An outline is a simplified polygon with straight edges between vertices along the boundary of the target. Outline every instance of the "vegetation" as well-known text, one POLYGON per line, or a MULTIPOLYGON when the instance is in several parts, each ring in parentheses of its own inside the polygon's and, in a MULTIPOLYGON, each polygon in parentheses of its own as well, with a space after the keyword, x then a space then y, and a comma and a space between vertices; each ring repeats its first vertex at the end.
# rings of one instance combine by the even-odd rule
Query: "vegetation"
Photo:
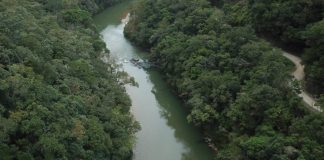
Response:
POLYGON ((230 2, 226 2, 224 6, 225 13, 228 13, 229 21, 232 25, 240 25, 251 24, 258 33, 265 35, 278 40, 284 45, 301 51, 306 68, 306 86, 309 91, 317 95, 324 94, 324 58, 323 54, 324 48, 324 2, 321 0, 267 0, 246 0, 248 1, 240 0, 242 1, 230 2))
MULTIPOLYGON (((253 27, 249 22, 253 20, 244 18, 251 15, 248 6, 242 7, 237 7, 246 1, 231 5, 224 3, 225 13, 217 9, 210 4, 223 4, 217 1, 209 2, 205 0, 140 0, 135 6, 130 21, 125 29, 125 35, 137 45, 151 50, 150 58, 152 62, 156 63, 165 74, 167 80, 176 90, 186 103, 189 109, 188 121, 202 128, 206 134, 219 149, 216 159, 221 160, 246 159, 261 160, 265 159, 278 160, 316 160, 324 158, 324 144, 323 140, 324 128, 324 118, 323 114, 310 113, 301 103, 301 99, 295 94, 299 91, 289 86, 291 79, 290 72, 291 64, 282 56, 280 51, 273 48, 266 42, 257 38, 253 27)), ((317 32, 321 33, 321 22, 311 25, 304 35, 317 43, 322 43, 316 39, 323 38, 317 32)), ((256 1, 262 3, 267 3, 272 1, 256 1)), ((250 5, 255 1, 248 1, 250 5)))
POLYGON ((124 75, 116 72, 113 63, 106 64, 102 62, 102 57, 109 54, 105 44, 100 38, 92 22, 91 16, 102 8, 118 1, 114 0, 0 0, 0 7, 0 130, 0 151, 1 159, 16 159, 20 160, 43 159, 99 159, 122 160, 131 159, 134 140, 134 133, 138 129, 138 125, 130 114, 130 100, 125 93, 125 89, 118 84, 122 79, 117 75, 124 75))

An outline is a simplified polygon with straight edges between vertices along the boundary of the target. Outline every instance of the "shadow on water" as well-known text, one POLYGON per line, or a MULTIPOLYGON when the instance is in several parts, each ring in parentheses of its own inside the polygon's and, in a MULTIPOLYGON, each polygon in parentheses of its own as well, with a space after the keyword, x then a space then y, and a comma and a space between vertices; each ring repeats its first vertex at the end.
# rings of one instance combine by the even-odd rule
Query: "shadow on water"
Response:
POLYGON ((128 12, 129 12, 130 8, 134 1, 130 0, 126 0, 125 2, 118 4, 103 11, 96 15, 95 14, 94 23, 96 24, 97 28, 98 31, 102 31, 104 29, 109 25, 117 26, 120 25, 120 20, 127 16, 128 12))
POLYGON ((201 160, 208 160, 212 159, 212 155, 211 150, 207 147, 205 142, 203 140, 203 135, 199 132, 197 128, 188 123, 186 117, 187 113, 188 113, 184 105, 177 96, 173 94, 171 90, 169 85, 163 80, 163 76, 157 71, 152 69, 148 71, 149 77, 154 86, 152 93, 153 93, 160 106, 160 113, 161 117, 167 120, 167 125, 175 130, 174 135, 179 142, 184 143, 188 150, 188 152, 182 154, 182 160, 195 160, 198 158, 201 160))
MULTIPOLYGON (((137 143, 134 149, 135 156, 135 160, 212 160, 213 155, 207 144, 203 143, 203 138, 198 129, 189 124, 186 119, 186 110, 178 97, 173 94, 160 73, 154 70, 144 70, 129 63, 123 63, 122 69, 135 78, 135 81, 139 82, 139 87, 126 86, 127 92, 131 98, 132 102, 132 112, 136 119, 142 125, 142 130, 137 133, 137 143)), ((110 8, 97 15, 94 19, 94 21, 101 32, 103 39, 106 43, 108 48, 111 52, 111 56, 121 61, 128 60, 132 58, 139 58, 143 59, 148 54, 139 50, 131 44, 128 40, 124 38, 123 31, 124 25, 121 21, 125 16, 132 1, 125 2, 110 8)))

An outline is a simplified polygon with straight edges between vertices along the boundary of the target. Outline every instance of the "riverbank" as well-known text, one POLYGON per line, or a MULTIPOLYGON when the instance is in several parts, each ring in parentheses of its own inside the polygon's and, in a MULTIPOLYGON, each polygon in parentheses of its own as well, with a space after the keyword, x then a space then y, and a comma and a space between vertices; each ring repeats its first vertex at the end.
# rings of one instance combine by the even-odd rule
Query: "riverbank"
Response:
POLYGON ((95 1, 91 0, 0 0, 0 7, 0 121, 0 155, 3 160, 20 159, 100 159, 128 160, 132 158, 132 152, 137 125, 130 111, 131 100, 127 95, 124 87, 118 84, 116 71, 112 63, 103 63, 101 54, 108 54, 105 46, 94 26, 91 16, 101 8, 107 7, 99 2, 117 2, 118 0, 95 1))
POLYGON ((188 122, 198 126, 207 132, 211 143, 217 144, 218 150, 217 159, 271 159, 291 157, 294 152, 298 152, 298 158, 314 159, 310 155, 323 155, 323 153, 304 149, 310 144, 320 147, 319 137, 314 136, 320 133, 322 129, 316 130, 323 120, 322 115, 308 111, 299 97, 289 85, 291 81, 290 70, 293 65, 284 57, 279 49, 275 49, 268 43, 258 37, 250 26, 228 25, 228 18, 225 12, 220 12, 203 0, 195 1, 158 1, 154 3, 148 0, 144 0, 134 8, 136 15, 132 18, 125 31, 129 39, 140 46, 147 46, 151 50, 150 59, 159 65, 169 83, 184 100, 189 111, 187 118, 188 122), (302 141, 306 139, 311 141, 302 141))
POLYGON ((212 160, 213 153, 204 142, 203 137, 199 130, 186 122, 186 113, 182 103, 177 96, 172 93, 170 88, 165 82, 159 72, 153 68, 146 70, 142 67, 130 62, 130 60, 145 62, 145 58, 148 54, 134 47, 124 36, 123 31, 127 21, 127 17, 124 17, 130 3, 122 3, 114 8, 110 8, 95 18, 95 22, 102 27, 101 34, 103 39, 106 43, 110 52, 110 56, 121 64, 120 69, 133 77, 138 84, 138 88, 127 84, 125 87, 132 101, 132 112, 135 118, 141 125, 141 130, 136 134, 137 138, 134 150, 134 160, 163 160, 167 159, 174 160, 212 160))

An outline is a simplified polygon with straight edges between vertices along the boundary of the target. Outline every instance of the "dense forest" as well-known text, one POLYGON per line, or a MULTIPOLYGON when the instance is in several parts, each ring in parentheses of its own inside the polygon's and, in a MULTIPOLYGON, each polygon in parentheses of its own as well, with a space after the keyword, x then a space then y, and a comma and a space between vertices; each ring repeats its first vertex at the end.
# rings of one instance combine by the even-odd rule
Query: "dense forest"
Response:
MULTIPOLYGON (((187 118, 189 122, 201 128, 207 137, 211 138, 212 142, 218 149, 217 160, 241 160, 245 159, 258 160, 319 160, 324 159, 324 116, 320 113, 311 112, 306 108, 297 95, 300 88, 292 85, 290 73, 293 66, 288 60, 283 57, 281 51, 273 47, 264 40, 258 38, 257 33, 267 28, 268 32, 288 43, 303 44, 306 51, 304 56, 308 74, 308 78, 312 83, 323 82, 323 58, 320 52, 323 51, 323 22, 319 21, 321 14, 311 17, 312 14, 319 13, 323 8, 320 1, 307 1, 310 6, 303 6, 303 0, 287 0, 237 1, 223 3, 219 1, 193 0, 139 0, 133 8, 130 21, 124 31, 127 38, 139 46, 150 50, 150 60, 157 65, 165 75, 166 79, 174 88, 178 94, 184 101, 189 111, 187 118), (288 27, 295 24, 294 20, 300 20, 299 29, 288 27), (302 35, 297 39, 292 36, 298 31, 302 35), (268 7, 275 7, 279 10, 274 10, 268 7), (300 6, 309 9, 301 10, 300 6), (221 10, 214 6, 220 6, 221 10), (263 16, 272 20, 264 19, 263 16)), ((316 84, 319 90, 323 90, 323 84, 316 84)))
POLYGON ((0 0, 0 125, 0 159, 30 160, 35 159, 99 159, 122 160, 131 159, 134 140, 134 134, 138 129, 137 123, 129 112, 131 103, 123 87, 119 85, 123 80, 120 73, 116 71, 112 63, 105 64, 102 60, 103 56, 107 56, 109 52, 92 23, 92 15, 119 0, 0 0))
POLYGON ((324 0, 241 0, 233 2, 227 1, 222 3, 224 9, 231 25, 250 25, 255 29, 257 33, 279 42, 279 45, 283 46, 287 49, 290 49, 303 57, 303 61, 306 66, 306 81, 305 85, 310 92, 318 96, 324 93, 324 33, 324 0))

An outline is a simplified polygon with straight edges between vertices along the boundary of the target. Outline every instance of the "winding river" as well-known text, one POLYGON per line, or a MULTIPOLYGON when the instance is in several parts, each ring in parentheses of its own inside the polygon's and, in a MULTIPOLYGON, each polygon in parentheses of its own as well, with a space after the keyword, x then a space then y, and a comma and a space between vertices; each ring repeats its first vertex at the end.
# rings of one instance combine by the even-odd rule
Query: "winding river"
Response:
POLYGON ((134 77, 139 86, 137 87, 126 85, 126 89, 132 101, 132 112, 138 122, 139 121, 142 129, 136 134, 137 138, 136 145, 134 149, 134 160, 212 160, 213 153, 204 141, 201 134, 198 129, 187 123, 186 118, 186 111, 180 100, 172 93, 169 87, 165 82, 159 72, 151 69, 147 70, 134 66, 129 60, 133 58, 144 59, 147 54, 133 46, 128 40, 124 38, 123 30, 127 21, 127 12, 132 2, 128 1, 107 9, 94 18, 95 23, 101 32, 102 37, 111 53, 111 57, 115 59, 117 62, 122 63, 121 69, 127 72, 130 76, 134 77))

